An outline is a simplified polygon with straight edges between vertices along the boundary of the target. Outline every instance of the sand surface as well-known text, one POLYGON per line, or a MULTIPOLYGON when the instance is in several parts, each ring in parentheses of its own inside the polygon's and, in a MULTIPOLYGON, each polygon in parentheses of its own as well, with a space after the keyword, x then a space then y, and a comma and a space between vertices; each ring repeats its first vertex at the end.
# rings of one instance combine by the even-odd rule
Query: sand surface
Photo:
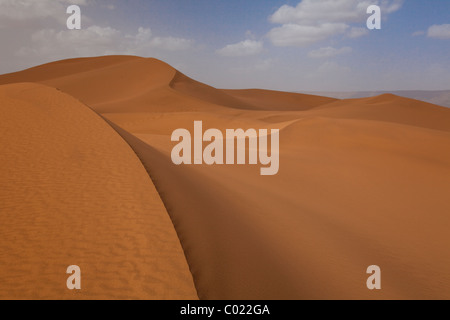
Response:
MULTIPOLYGON (((39 122, 31 111, 11 108, 16 102, 2 103, 9 93, 31 84, 1 86, 2 112, 17 120, 2 124, 2 145, 18 146, 27 135, 27 147, 1 156, 2 167, 1 218, 19 216, 0 232, 8 236, 0 253, 14 260, 15 272, 11 265, 0 264, 4 297, 32 291, 33 286, 22 278, 35 262, 49 266, 53 260, 62 266, 68 263, 45 245, 62 236, 55 231, 74 224, 67 217, 76 214, 79 224, 65 240, 77 239, 78 254, 83 255, 86 266, 101 271, 107 264, 111 273, 119 273, 125 281, 107 285, 99 284, 110 277, 100 271, 85 282, 98 281, 98 287, 82 289, 86 297, 171 298, 195 296, 191 276, 200 299, 450 299, 450 201, 450 109, 389 94, 370 98, 343 100, 307 95, 263 90, 220 90, 193 80, 161 61, 136 57, 115 56, 62 61, 0 77, 0 83, 35 82, 59 89, 68 95, 35 84, 32 90, 48 92, 44 104, 33 96, 18 94, 50 118, 39 122), (169 157, 175 144, 169 140, 174 129, 185 128, 192 131, 195 120, 202 120, 204 128, 231 129, 280 129, 280 172, 274 176, 260 176, 259 165, 175 166, 169 157), (81 169, 71 155, 64 166, 60 165, 61 144, 67 148, 76 146, 91 156, 81 169), (378 264, 382 271, 382 291, 369 291, 366 286, 366 268, 378 264), (89 112, 89 117, 73 116, 68 119, 48 106, 61 106, 60 95, 73 102, 72 112, 89 112), (77 205, 78 196, 71 191, 54 191, 60 183, 83 190, 89 184, 89 192, 79 195, 89 207, 77 205), (38 186, 43 193, 37 202, 18 181, 25 181, 29 189, 38 186), (34 255, 26 251, 29 242, 17 234, 37 243, 41 253, 34 255), (41 143, 51 150, 43 160, 36 162, 41 143), (58 181, 44 182, 44 189, 38 184, 44 172, 58 181), (118 176, 105 186, 104 172, 118 176), (120 248, 127 253, 119 258, 113 253, 120 248), (106 239, 112 239, 115 245, 109 248, 106 239), (42 216, 40 224, 29 223, 42 216), (94 118, 98 123, 85 129, 94 118)), ((47 295, 68 298, 68 293, 62 289, 47 295)), ((47 277, 52 278, 56 269, 49 269, 47 277)))
POLYGON ((90 109, 71 97, 52 88, 30 82, 0 86, 0 143, 2 150, 0 157, 0 299, 195 299, 197 295, 181 246, 162 202, 143 166, 132 150, 115 131, 90 109), (71 291, 66 288, 66 268, 72 264, 81 267, 81 291, 71 291))

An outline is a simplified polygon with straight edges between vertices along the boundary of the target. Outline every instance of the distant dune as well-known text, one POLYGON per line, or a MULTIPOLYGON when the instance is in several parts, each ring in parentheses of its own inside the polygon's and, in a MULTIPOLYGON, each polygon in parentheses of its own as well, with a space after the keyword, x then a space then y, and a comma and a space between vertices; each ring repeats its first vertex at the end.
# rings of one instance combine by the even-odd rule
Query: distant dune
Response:
POLYGON ((404 97, 418 100, 450 108, 450 90, 432 91, 414 90, 404 91, 372 91, 350 92, 303 92, 306 93, 313 94, 323 96, 335 98, 340 99, 349 99, 371 97, 389 93, 404 97))
POLYGON ((220 90, 193 80, 161 61, 136 57, 112 56, 60 61, 0 77, 0 92, 2 121, 0 138, 6 152, 1 154, 0 231, 3 240, 0 244, 0 298, 95 298, 308 299, 450 299, 450 222, 448 194, 450 185, 450 108, 389 94, 374 97, 344 100, 313 95, 261 90, 220 90), (195 120, 202 120, 204 128, 231 129, 280 129, 280 172, 274 176, 260 176, 258 165, 175 166, 170 159, 172 132, 180 127, 192 131, 195 120), (65 266, 78 263, 87 270, 80 294, 65 290, 65 266), (382 268, 382 291, 369 291, 366 286, 366 267, 376 264, 382 268))

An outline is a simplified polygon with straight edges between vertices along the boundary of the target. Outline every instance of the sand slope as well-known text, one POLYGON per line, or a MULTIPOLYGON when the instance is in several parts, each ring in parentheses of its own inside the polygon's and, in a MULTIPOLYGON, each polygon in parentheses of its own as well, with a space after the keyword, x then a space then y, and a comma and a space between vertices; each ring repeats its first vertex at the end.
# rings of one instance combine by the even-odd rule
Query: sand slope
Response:
MULTIPOLYGON (((395 95, 431 103, 450 108, 450 90, 432 91, 427 91, 415 90, 411 91, 392 91, 388 92, 384 91, 349 92, 308 92, 311 94, 342 99, 346 99, 363 98, 369 97, 376 96, 388 93, 395 94, 395 95)), ((308 93, 307 91, 302 93, 308 93)))
POLYGON ((260 109, 278 111, 303 111, 311 109, 318 106, 337 101, 336 99, 311 95, 265 90, 251 89, 253 90, 225 90, 223 91, 233 96, 256 106, 260 109))
POLYGON ((0 163, 0 298, 19 299, 196 299, 196 292, 181 247, 168 215, 150 179, 136 156, 126 143, 98 116, 75 99, 52 88, 30 83, 0 86, 0 144, 2 148, 0 163), (66 287, 66 268, 70 265, 79 265, 82 273, 82 290, 71 292, 66 287))
POLYGON ((258 168, 234 167, 175 167, 170 164, 170 149, 164 148, 160 138, 149 135, 138 135, 148 144, 158 146, 159 151, 141 144, 134 148, 144 158, 177 226, 201 298, 316 299, 397 299, 448 298, 450 287, 448 227, 450 218, 448 214, 450 207, 445 200, 450 186, 450 153, 446 147, 450 142, 450 135, 444 132, 373 122, 361 122, 350 120, 329 120, 320 118, 301 121, 282 130, 282 152, 280 173, 273 177, 259 177, 258 168), (382 292, 370 292, 365 286, 365 269, 372 264, 379 264, 384 272, 382 292))
POLYGON ((438 130, 450 131, 448 114, 449 114, 448 108, 444 108, 439 106, 416 100, 401 97, 390 94, 384 94, 376 97, 357 99, 344 100, 322 105, 315 110, 314 116, 321 116, 333 118, 364 119, 403 124, 438 130))
MULTIPOLYGON (((450 237, 447 230, 450 223, 448 193, 450 186, 450 109, 393 95, 346 100, 263 90, 220 90, 193 80, 159 60, 119 56, 68 60, 0 77, 0 83, 34 81, 55 87, 79 99, 101 114, 134 151, 152 179, 164 203, 182 245, 200 299, 413 299, 450 298, 450 237), (204 129, 280 128, 280 173, 274 177, 259 176, 259 166, 174 166, 169 158, 173 145, 170 134, 177 128, 193 129, 194 120, 203 120, 204 129), (382 268, 382 291, 371 291, 366 288, 366 268, 374 263, 382 268)), ((134 207, 135 198, 121 202, 134 207)))

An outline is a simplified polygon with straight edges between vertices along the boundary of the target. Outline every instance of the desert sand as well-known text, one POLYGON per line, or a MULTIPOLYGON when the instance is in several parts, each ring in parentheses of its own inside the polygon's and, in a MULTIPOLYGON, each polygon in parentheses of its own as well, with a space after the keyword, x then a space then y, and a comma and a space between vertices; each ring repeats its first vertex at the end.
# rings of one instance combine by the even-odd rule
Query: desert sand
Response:
POLYGON ((30 82, 0 86, 1 142, 0 241, 0 299, 193 299, 197 296, 181 246, 162 202, 138 158, 118 134, 90 109, 75 99, 53 88, 30 82), (66 287, 66 268, 72 264, 81 267, 82 290, 69 291, 66 287))
POLYGON ((317 96, 262 90, 221 90, 193 80, 161 61, 137 57, 111 56, 60 61, 0 77, 2 152, 0 156, 2 182, 0 196, 1 225, 0 298, 47 298, 238 299, 450 299, 450 201, 450 109, 389 94, 370 98, 341 100, 317 96), (205 128, 232 129, 237 128, 280 129, 280 172, 274 176, 259 176, 259 167, 250 165, 175 166, 170 159, 172 132, 179 128, 192 129, 195 120, 202 120, 205 128), (78 263, 85 267, 84 288, 79 292, 69 292, 65 287, 65 266, 78 263), (366 268, 376 264, 382 269, 382 290, 368 291, 366 268))
POLYGON ((306 93, 310 94, 342 99, 364 98, 377 96, 388 93, 393 94, 399 96, 431 103, 450 108, 450 90, 426 91, 428 90, 411 90, 397 91, 394 90, 390 91, 367 91, 345 92, 298 92, 301 93, 306 93))

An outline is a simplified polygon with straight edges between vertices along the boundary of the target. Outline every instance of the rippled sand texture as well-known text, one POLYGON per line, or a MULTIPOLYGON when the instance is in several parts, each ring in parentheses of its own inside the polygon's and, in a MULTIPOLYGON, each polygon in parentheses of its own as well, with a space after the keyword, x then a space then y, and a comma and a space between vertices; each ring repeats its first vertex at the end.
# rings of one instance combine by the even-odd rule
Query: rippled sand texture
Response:
POLYGON ((181 247, 168 215, 151 181, 138 158, 124 140, 95 113, 75 99, 55 89, 36 84, 23 83, 0 86, 0 143, 2 150, 0 157, 0 299, 135 299, 142 298, 151 299, 196 298, 196 293, 181 247), (69 265, 78 265, 81 269, 82 291, 72 291, 66 289, 66 270, 69 265))

